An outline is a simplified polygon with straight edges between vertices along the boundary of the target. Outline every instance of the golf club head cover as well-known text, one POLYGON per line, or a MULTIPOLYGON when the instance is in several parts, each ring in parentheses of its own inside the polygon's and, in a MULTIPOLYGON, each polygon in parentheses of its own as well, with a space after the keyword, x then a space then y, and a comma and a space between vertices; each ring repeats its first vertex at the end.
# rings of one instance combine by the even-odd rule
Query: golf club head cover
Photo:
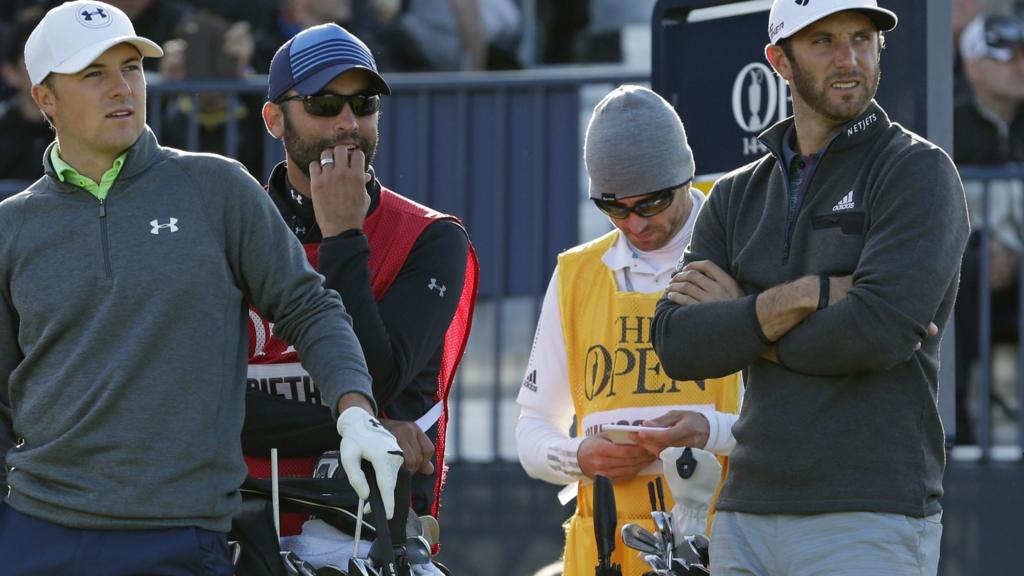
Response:
POLYGON ((715 455, 704 450, 693 448, 671 447, 662 451, 660 455, 663 464, 664 474, 675 502, 671 512, 673 517, 673 531, 677 542, 682 542, 685 535, 698 534, 706 535, 708 513, 715 490, 720 480, 721 465, 715 455))
POLYGON ((350 484, 360 499, 368 500, 370 496, 370 488, 366 477, 361 468, 361 461, 365 459, 372 465, 381 494, 387 519, 393 518, 395 505, 394 496, 398 472, 404 461, 403 454, 395 438, 377 419, 363 408, 352 406, 340 414, 337 423, 337 429, 341 438, 339 452, 340 460, 350 484))

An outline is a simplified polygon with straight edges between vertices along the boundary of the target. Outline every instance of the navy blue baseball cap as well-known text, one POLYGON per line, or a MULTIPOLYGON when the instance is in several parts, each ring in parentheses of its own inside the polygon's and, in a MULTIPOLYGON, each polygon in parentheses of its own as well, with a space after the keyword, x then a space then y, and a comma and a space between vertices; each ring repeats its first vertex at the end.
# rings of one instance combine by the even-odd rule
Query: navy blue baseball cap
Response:
POLYGON ((390 95, 390 88, 378 71, 371 51, 361 40, 337 24, 330 23, 312 27, 304 30, 285 43, 276 53, 272 59, 269 76, 268 97, 269 101, 276 101, 292 88, 303 96, 318 93, 337 76, 351 69, 361 69, 367 72, 375 89, 386 95, 390 95))

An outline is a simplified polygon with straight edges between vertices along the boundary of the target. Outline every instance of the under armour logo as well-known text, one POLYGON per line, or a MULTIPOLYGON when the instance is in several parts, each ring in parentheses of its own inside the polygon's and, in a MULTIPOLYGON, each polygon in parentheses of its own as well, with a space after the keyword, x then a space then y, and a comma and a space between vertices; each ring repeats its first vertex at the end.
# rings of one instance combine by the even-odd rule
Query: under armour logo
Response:
POLYGON ((437 284, 436 278, 431 278, 430 282, 428 285, 428 289, 431 290, 437 289, 439 292, 439 297, 443 297, 446 290, 446 286, 437 284))
POLYGON ((369 421, 370 425, 374 427, 375 428, 381 428, 382 426, 379 421, 373 418, 370 418, 369 421))
POLYGON ((95 11, 91 12, 88 10, 82 10, 81 14, 85 21, 91 22, 94 16, 98 16, 102 18, 108 18, 103 8, 97 7, 95 11))
POLYGON ((795 0, 795 3, 800 6, 807 6, 810 0, 795 0))
POLYGON ((75 14, 77 20, 79 24, 87 28, 96 29, 107 27, 113 22, 113 18, 108 15, 102 5, 89 4, 75 14))
POLYGON ((161 224, 158 219, 150 220, 151 230, 151 234, 156 235, 160 234, 161 230, 168 229, 172 233, 176 233, 179 229, 177 225, 178 219, 171 217, 173 218, 169 218, 169 222, 165 224, 161 224))

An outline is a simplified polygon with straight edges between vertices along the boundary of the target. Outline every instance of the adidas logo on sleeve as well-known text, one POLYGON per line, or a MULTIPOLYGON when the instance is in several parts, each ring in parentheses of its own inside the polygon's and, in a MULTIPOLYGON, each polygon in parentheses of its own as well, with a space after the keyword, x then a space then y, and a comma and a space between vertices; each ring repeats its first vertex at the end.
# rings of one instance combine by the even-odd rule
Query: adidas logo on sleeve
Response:
POLYGON ((536 369, 534 369, 526 376, 522 384, 523 387, 535 392, 538 390, 536 382, 536 369))
POLYGON ((839 200, 832 209, 832 213, 833 212, 848 210, 855 208, 855 204, 853 198, 853 190, 851 190, 839 200))

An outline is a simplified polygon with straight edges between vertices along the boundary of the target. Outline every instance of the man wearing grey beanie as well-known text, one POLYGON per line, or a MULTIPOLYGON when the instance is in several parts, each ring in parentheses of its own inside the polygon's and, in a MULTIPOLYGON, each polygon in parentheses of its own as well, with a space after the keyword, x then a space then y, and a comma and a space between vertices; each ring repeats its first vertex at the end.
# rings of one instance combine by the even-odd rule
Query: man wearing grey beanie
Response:
MULTIPOLYGON (((660 417, 681 421, 674 443, 726 454, 734 443, 730 430, 739 403, 739 375, 696 381, 675 381, 664 374, 653 351, 650 326, 654 308, 689 240, 693 224, 704 201, 704 194, 691 186, 695 166, 685 131, 676 111, 656 93, 638 86, 621 86, 607 95, 595 108, 585 136, 584 157, 590 180, 590 197, 615 227, 613 231, 561 254, 545 295, 528 368, 517 400, 523 410, 517 426, 518 453, 524 469, 533 477, 557 484, 579 483, 579 505, 568 530, 564 574, 589 573, 597 563, 592 510, 592 479, 597 473, 613 480, 619 524, 637 522, 651 530, 647 484, 663 472, 656 455, 667 445, 664 438, 652 437, 642 446, 615 442, 601 427, 611 424, 660 424, 660 417), (575 436, 566 433, 575 416, 575 436)), ((639 574, 649 568, 631 551, 618 547, 612 557, 625 574, 639 574)))
POLYGON ((770 12, 765 57, 790 88, 794 113, 758 136, 768 154, 718 179, 698 219, 681 270, 658 305, 651 331, 663 370, 675 378, 703 378, 745 369, 744 409, 733 429, 737 441, 717 503, 709 560, 716 576, 763 574, 804 575, 862 573, 923 576, 937 573, 940 547, 944 433, 937 406, 940 334, 949 317, 957 294, 960 262, 969 229, 963 188, 953 162, 943 150, 892 121, 875 99, 886 32, 896 28, 897 16, 873 0, 775 1, 770 12), (713 325, 712 339, 701 335, 713 325))

